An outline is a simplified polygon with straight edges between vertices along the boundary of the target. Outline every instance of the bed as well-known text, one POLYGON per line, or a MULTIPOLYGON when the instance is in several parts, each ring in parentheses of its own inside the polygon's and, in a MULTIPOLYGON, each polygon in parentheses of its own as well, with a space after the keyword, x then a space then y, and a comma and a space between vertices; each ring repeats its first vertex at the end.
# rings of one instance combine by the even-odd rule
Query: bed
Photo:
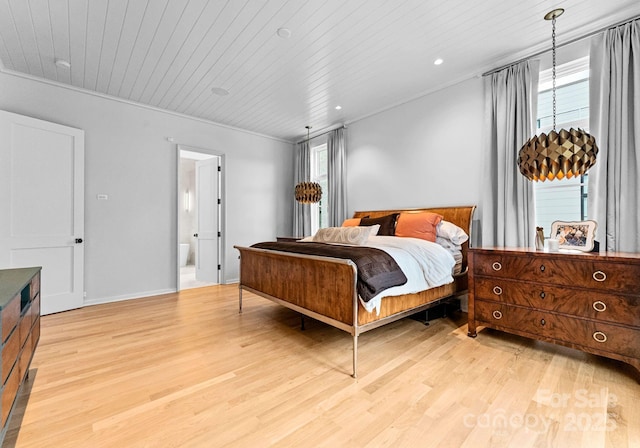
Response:
MULTIPOLYGON (((467 292, 467 242, 461 244, 460 274, 453 275, 451 282, 415 293, 398 295, 382 298, 376 311, 367 311, 357 292, 357 270, 354 261, 341 258, 294 253, 262 248, 234 246, 240 253, 239 309, 242 313, 242 292, 247 291, 271 300, 307 316, 352 334, 353 342, 352 377, 357 378, 358 336, 365 332, 432 307, 447 299, 467 292)), ((354 213, 353 219, 367 218, 372 219, 382 218, 395 213, 404 214, 414 214, 422 212, 431 212, 442 216, 443 220, 454 224, 471 236, 471 225, 475 206, 366 211, 358 211, 354 213)))

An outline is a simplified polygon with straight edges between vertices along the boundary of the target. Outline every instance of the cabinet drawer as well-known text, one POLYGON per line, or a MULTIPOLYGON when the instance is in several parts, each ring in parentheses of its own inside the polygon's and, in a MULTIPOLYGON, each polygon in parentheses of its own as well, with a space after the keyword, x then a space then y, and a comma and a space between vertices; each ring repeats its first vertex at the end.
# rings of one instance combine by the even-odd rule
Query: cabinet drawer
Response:
POLYGON ((475 302, 476 319, 485 322, 488 326, 505 331, 511 330, 530 334, 532 338, 542 337, 566 343, 572 346, 580 346, 617 354, 634 358, 640 358, 640 330, 613 325, 606 323, 560 315, 525 308, 506 305, 498 302, 488 302, 480 300, 475 302))
POLYGON ((9 338, 5 344, 2 349, 2 373, 1 377, 2 381, 2 385, 6 381, 8 376, 17 360, 20 348, 20 338, 19 331, 14 331, 9 338))
POLYGON ((637 294, 640 289, 640 264, 625 264, 621 261, 615 262, 595 257, 591 260, 586 256, 567 254, 522 253, 518 255, 501 252, 474 254, 473 260, 474 266, 474 275, 514 279, 566 286, 573 286, 599 290, 607 290, 625 294, 637 294))
POLYGON ((38 272, 32 279, 30 283, 30 297, 32 301, 40 291, 40 272, 38 272))
POLYGON ((33 335, 31 333, 27 339, 27 343, 24 346, 21 353, 20 358, 18 362, 19 366, 19 371, 20 379, 24 378, 24 377, 28 370, 33 353, 33 349, 32 340, 33 335))
POLYGON ((20 294, 17 294, 11 301, 2 311, 1 321, 2 329, 2 342, 6 341, 7 338, 13 329, 15 328, 20 316, 20 305, 21 299, 20 294))
POLYGON ((32 323, 36 321, 39 318, 40 314, 40 294, 38 294, 33 300, 29 311, 32 323))
POLYGON ((38 344, 40 337, 40 317, 38 316, 34 325, 32 328, 32 335, 31 340, 32 344, 32 348, 34 352, 38 344))
POLYGON ((29 309, 23 316, 19 323, 20 341, 21 341, 20 346, 24 346, 31 331, 32 321, 29 309))
POLYGON ((12 370, 2 392, 2 397, 1 404, 2 402, 1 414, 2 428, 5 424, 10 411, 17 394, 20 384, 21 376, 20 378, 18 365, 16 365, 12 370))
POLYGON ((536 283, 529 283, 499 278, 480 277, 475 279, 475 298, 482 299, 500 301, 506 304, 512 304, 604 321, 640 327, 640 296, 631 296, 613 293, 583 290, 536 283))

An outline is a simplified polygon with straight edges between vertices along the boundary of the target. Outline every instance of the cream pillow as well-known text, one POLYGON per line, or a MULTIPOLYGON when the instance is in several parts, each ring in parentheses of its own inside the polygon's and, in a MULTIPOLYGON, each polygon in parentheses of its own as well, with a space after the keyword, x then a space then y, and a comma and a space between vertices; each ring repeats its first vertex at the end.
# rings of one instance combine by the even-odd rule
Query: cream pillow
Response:
POLYGON ((462 244, 467 241, 469 237, 465 231, 461 228, 450 222, 443 220, 436 226, 436 232, 438 237, 445 238, 451 240, 455 244, 462 244))
POLYGON ((372 226, 363 226, 363 227, 370 229, 370 236, 375 236, 377 235, 380 228, 380 224, 376 224, 372 226))
POLYGON ((362 245, 366 243, 371 233, 372 228, 366 227, 330 227, 326 228, 322 228, 317 231, 313 238, 313 242, 346 244, 353 245, 362 245))

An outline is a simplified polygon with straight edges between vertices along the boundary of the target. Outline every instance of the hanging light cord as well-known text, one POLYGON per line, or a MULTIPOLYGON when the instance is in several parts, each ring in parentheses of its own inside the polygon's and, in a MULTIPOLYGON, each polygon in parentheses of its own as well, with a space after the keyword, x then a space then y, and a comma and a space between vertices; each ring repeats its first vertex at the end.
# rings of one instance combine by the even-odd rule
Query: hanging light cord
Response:
POLYGON ((554 15, 552 19, 552 79, 553 111, 553 130, 556 131, 556 16, 554 15))

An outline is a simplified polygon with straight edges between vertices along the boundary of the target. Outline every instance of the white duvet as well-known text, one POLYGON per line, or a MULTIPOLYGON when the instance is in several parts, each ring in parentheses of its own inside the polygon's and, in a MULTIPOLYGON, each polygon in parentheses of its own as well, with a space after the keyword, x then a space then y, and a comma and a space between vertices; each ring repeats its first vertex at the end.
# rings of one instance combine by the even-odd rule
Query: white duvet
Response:
POLYGON ((371 236, 365 245, 385 251, 394 258, 408 280, 404 285, 393 287, 385 290, 367 302, 360 301, 365 309, 371 313, 374 309, 379 315, 382 297, 384 297, 414 293, 453 282, 452 271, 455 264, 454 256, 439 244, 420 239, 391 236, 371 236))

